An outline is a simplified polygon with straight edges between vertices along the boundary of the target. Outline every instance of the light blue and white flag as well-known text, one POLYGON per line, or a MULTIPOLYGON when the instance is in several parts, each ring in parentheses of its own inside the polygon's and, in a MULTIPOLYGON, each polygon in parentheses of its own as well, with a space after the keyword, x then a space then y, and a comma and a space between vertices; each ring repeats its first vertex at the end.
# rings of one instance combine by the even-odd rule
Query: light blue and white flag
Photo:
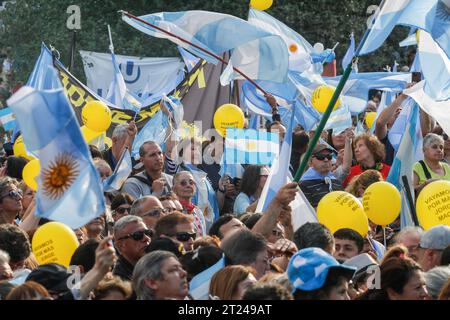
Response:
MULTIPOLYGON (((228 51, 232 51, 231 61, 233 65, 252 79, 269 80, 277 82, 286 82, 289 60, 288 51, 283 41, 278 35, 274 35, 247 22, 237 17, 225 14, 205 11, 185 11, 183 12, 164 12, 140 16, 139 18, 159 28, 172 33, 176 38, 123 14, 122 19, 136 29, 151 36, 168 39, 199 57, 211 63, 217 64, 218 60, 203 50, 205 50, 219 56, 228 51), (197 48, 179 39, 184 39, 197 46, 197 48)), ((235 79, 243 79, 240 75, 235 74, 235 79)))
MULTIPOLYGON (((353 32, 352 31, 350 38, 350 44, 345 55, 342 61, 342 68, 345 70, 347 68, 348 64, 352 63, 352 60, 355 54, 355 41, 353 32)), ((358 71, 356 66, 355 72, 359 72, 358 71)))
POLYGON ((14 128, 16 124, 15 116, 11 109, 9 108, 5 108, 0 110, 0 122, 6 132, 14 128))
POLYGON ((23 139, 29 150, 36 153, 40 161, 41 170, 39 177, 36 204, 36 216, 61 222, 74 229, 81 227, 105 212, 105 204, 99 176, 93 162, 88 148, 83 138, 77 119, 61 85, 59 90, 39 90, 26 86, 22 88, 8 100, 8 104, 14 112, 21 127, 23 139))
POLYGON ((413 27, 410 30, 409 35, 402 41, 399 44, 400 47, 404 47, 413 45, 417 45, 417 35, 416 37, 417 28, 413 27))
MULTIPOLYGON (((418 47, 421 71, 426 82, 424 88, 425 93, 431 98, 436 101, 444 101, 450 99, 450 59, 427 32, 420 31, 419 36, 419 43, 418 47)), ((450 24, 447 31, 450 35, 450 24)))
POLYGON ((450 55, 450 3, 446 0, 385 0, 377 15, 375 16, 365 42, 361 48, 359 55, 363 55, 373 52, 381 46, 396 25, 404 25, 421 29, 430 33, 433 38, 448 56, 450 55))
MULTIPOLYGON (((369 72, 367 73, 352 73, 345 85, 342 92, 341 98, 344 103, 348 104, 351 112, 354 115, 361 113, 367 106, 369 90, 376 89, 383 91, 394 92, 401 92, 411 80, 411 73, 377 72, 369 72)), ((324 79, 326 83, 335 87, 336 87, 340 80, 341 76, 335 77, 325 77, 324 79)))
POLYGON ((200 60, 200 59, 192 54, 182 47, 181 46, 177 46, 178 49, 183 59, 185 65, 189 73, 196 65, 197 65, 200 60))
POLYGON ((209 293, 210 281, 214 274, 225 267, 225 255, 220 260, 212 266, 198 274, 192 278, 189 284, 189 293, 194 300, 209 300, 209 293))
POLYGON ((223 177, 226 175, 232 178, 235 178, 242 179, 243 174, 245 170, 241 164, 227 164, 223 162, 223 156, 221 159, 221 167, 219 173, 220 176, 223 177))
POLYGON ((271 165, 273 160, 279 153, 280 146, 279 143, 279 134, 262 131, 258 131, 250 129, 227 129, 225 142, 224 161, 227 164, 246 164, 267 165, 271 165))
POLYGON ((398 149, 403 136, 406 131, 406 128, 410 118, 411 113, 415 104, 414 100, 408 97, 407 99, 402 102, 401 107, 402 109, 400 113, 393 124, 388 133, 388 138, 394 150, 394 155, 398 149))
POLYGON ((132 160, 128 148, 125 148, 120 159, 119 160, 113 173, 108 178, 103 181, 103 191, 106 192, 119 191, 122 187, 122 186, 131 173, 132 171, 132 160))
POLYGON ((402 200, 401 219, 401 227, 412 226, 414 225, 413 220, 410 214, 410 210, 405 191, 406 187, 403 183, 402 176, 406 175, 408 179, 408 182, 411 194, 414 195, 413 182, 413 167, 416 162, 423 159, 422 146, 422 136, 419 117, 420 117, 418 105, 414 104, 411 111, 406 128, 405 133, 402 138, 398 151, 395 157, 388 176, 387 181, 396 186, 401 193, 402 200))

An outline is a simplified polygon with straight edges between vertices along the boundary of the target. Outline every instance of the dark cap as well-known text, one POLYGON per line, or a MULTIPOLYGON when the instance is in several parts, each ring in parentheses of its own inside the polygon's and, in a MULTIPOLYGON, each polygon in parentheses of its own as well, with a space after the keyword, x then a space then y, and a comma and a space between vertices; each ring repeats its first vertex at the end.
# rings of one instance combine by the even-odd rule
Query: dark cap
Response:
POLYGON ((45 264, 37 267, 30 273, 26 279, 26 281, 33 281, 38 283, 45 287, 49 292, 57 293, 61 293, 69 291, 67 284, 67 280, 71 275, 64 266, 57 264, 45 264))
POLYGON ((312 155, 315 155, 320 153, 325 150, 327 150, 331 153, 335 152, 334 151, 331 147, 325 144, 317 144, 314 148, 312 152, 312 155))

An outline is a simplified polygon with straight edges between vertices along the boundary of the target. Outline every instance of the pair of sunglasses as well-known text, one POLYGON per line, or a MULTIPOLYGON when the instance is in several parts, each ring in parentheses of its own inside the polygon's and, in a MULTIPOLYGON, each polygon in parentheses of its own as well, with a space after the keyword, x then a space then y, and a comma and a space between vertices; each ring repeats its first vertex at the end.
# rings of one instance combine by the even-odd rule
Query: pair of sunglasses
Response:
POLYGON ((187 180, 184 180, 180 181, 180 184, 184 187, 188 185, 188 184, 192 186, 193 185, 195 185, 195 181, 191 179, 187 180))
POLYGON ((166 213, 168 211, 165 209, 159 208, 155 208, 150 210, 141 216, 148 216, 155 217, 159 217, 162 213, 166 213))
POLYGON ((19 189, 17 190, 11 190, 7 193, 1 195, 0 198, 1 199, 6 198, 4 197, 9 197, 14 199, 18 199, 22 198, 23 194, 23 192, 19 189))
POLYGON ((118 240, 122 240, 126 239, 131 238, 136 241, 139 241, 143 239, 145 235, 151 238, 153 237, 153 230, 149 229, 147 229, 145 230, 136 231, 118 239, 118 240))
POLYGON ((116 209, 115 208, 114 213, 123 214, 126 212, 130 213, 131 209, 131 207, 120 207, 116 209))
POLYGON ((179 232, 170 236, 175 236, 177 240, 181 242, 185 242, 188 241, 191 237, 195 242, 196 237, 196 233, 183 232, 179 232))
POLYGON ((314 155, 314 156, 317 160, 322 161, 326 159, 330 160, 331 161, 333 157, 332 158, 332 154, 323 155, 319 154, 318 155, 314 155))

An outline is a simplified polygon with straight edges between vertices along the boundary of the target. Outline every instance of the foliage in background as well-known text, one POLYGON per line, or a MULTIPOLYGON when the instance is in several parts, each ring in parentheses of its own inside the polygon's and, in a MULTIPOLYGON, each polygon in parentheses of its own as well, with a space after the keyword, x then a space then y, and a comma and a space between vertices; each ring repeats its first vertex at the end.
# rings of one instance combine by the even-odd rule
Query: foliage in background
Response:
MULTIPOLYGON (((62 62, 68 65, 71 39, 71 32, 66 27, 66 22, 69 16, 66 12, 68 5, 78 5, 81 9, 81 29, 77 34, 77 50, 81 49, 90 51, 107 52, 109 43, 106 25, 110 23, 116 54, 152 57, 179 56, 175 45, 167 40, 149 37, 133 29, 121 20, 118 10, 124 10, 137 15, 168 11, 203 10, 221 12, 247 19, 249 0, 140 0, 124 1, 102 0, 18 0, 7 4, 6 10, 0 13, 0 18, 4 25, 0 32, 0 47, 11 47, 16 64, 16 80, 26 81, 39 53, 41 42, 54 46, 60 53, 62 62)), ((358 44, 365 31, 368 17, 367 8, 374 4, 378 5, 380 1, 374 0, 274 0, 274 4, 267 12, 296 30, 312 44, 322 42, 327 49, 333 47, 336 42, 341 42, 336 51, 338 59, 338 72, 341 72, 341 60, 349 44, 349 35, 353 30, 358 44)), ((384 45, 373 54, 360 58, 360 71, 378 71, 397 60, 402 65, 409 63, 406 59, 411 49, 398 47, 398 42, 404 39, 409 31, 405 28, 400 27, 395 29, 384 45)), ((81 58, 77 51, 75 63, 74 73, 80 80, 85 81, 81 58)))

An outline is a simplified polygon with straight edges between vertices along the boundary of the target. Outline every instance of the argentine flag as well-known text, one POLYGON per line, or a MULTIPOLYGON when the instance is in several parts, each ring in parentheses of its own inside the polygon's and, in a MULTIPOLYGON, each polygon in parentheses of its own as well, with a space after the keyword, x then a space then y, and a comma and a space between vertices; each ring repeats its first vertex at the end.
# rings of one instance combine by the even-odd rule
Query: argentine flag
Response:
POLYGON ((3 126, 5 131, 8 131, 15 128, 16 123, 15 116, 13 112, 12 112, 10 108, 5 108, 0 110, 0 122, 2 126, 3 126))
POLYGON ((119 160, 114 171, 111 176, 104 180, 103 185, 104 192, 109 192, 116 191, 120 190, 122 186, 132 171, 132 162, 129 150, 125 148, 120 159, 119 160))
POLYGON ((432 37, 447 55, 450 56, 450 0, 385 0, 378 13, 372 22, 372 26, 369 30, 366 40, 360 49, 359 56, 373 52, 381 46, 396 25, 404 25, 421 29, 430 33, 432 37))
POLYGON ((258 131, 250 129, 227 129, 225 143, 224 160, 226 164, 244 164, 267 165, 271 165, 274 158, 278 155, 280 147, 279 146, 279 134, 262 131, 258 131))
MULTIPOLYGON (((124 14, 122 19, 134 28, 151 36, 168 39, 199 57, 213 64, 217 64, 218 60, 204 51, 208 51, 220 57, 226 51, 232 51, 231 61, 233 66, 240 69, 246 75, 252 79, 269 80, 277 82, 286 82, 289 62, 289 56, 288 51, 283 41, 280 37, 255 26, 242 19, 226 14, 204 11, 186 11, 182 12, 161 12, 137 17, 165 31, 159 30, 124 14), (180 38, 186 40, 195 45, 194 46, 180 40, 180 38), (171 35, 165 33, 170 31, 171 35)), ((235 79, 245 79, 240 76, 235 73, 235 79)))

